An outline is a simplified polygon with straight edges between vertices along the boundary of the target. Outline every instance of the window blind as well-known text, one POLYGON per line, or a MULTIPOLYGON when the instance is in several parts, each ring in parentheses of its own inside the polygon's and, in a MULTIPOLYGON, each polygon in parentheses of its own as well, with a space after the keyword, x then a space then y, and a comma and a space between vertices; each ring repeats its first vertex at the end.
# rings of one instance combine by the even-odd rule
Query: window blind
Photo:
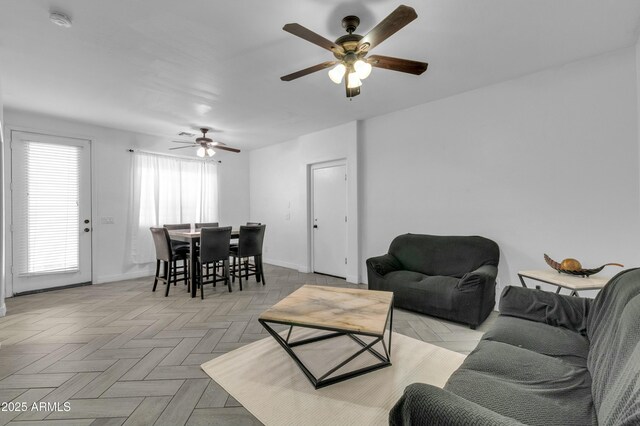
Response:
POLYGON ((77 146, 40 142, 24 141, 18 149, 23 150, 24 168, 19 172, 21 188, 16 188, 23 194, 20 198, 24 214, 14 222, 14 243, 17 259, 13 259, 19 275, 71 272, 79 271, 79 232, 80 161, 81 147, 77 146))

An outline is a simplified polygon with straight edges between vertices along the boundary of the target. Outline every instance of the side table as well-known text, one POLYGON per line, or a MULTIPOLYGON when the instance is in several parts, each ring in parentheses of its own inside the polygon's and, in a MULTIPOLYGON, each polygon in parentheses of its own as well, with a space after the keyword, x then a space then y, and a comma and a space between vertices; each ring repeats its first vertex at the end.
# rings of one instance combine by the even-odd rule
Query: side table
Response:
POLYGON ((581 277, 563 274, 552 270, 528 270, 518 272, 518 276, 523 287, 527 287, 524 278, 557 286, 556 293, 560 293, 561 289, 565 288, 571 291, 570 296, 578 296, 578 291, 589 290, 597 290, 601 289, 607 284, 611 277, 601 276, 581 277))

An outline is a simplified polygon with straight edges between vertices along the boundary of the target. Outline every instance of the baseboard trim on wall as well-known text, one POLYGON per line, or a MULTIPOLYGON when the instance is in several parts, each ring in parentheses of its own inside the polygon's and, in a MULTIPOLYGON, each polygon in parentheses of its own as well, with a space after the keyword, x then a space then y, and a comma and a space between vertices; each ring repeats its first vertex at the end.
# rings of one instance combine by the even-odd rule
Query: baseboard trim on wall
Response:
POLYGON ((272 265, 296 270, 302 273, 308 273, 308 268, 288 262, 271 259, 264 258, 262 262, 272 265))
POLYGON ((119 274, 109 275, 105 275, 97 277, 93 280, 93 284, 100 284, 104 283, 134 279, 152 276, 154 275, 154 270, 152 266, 148 268, 143 270, 119 274))
MULTIPOLYGON (((153 276, 154 272, 153 266, 148 268, 148 269, 125 273, 120 274, 106 275, 95 277, 92 284, 101 284, 106 283, 153 276)), ((295 270, 301 273, 312 273, 307 266, 298 265, 288 262, 265 258, 263 261, 268 264, 295 270)), ((358 277, 354 275, 347 275, 346 280, 348 283, 364 284, 359 282, 358 277)), ((1 315, 1 309, 0 311, 0 317, 1 315)))
POLYGON ((91 281, 87 282, 73 284, 60 286, 41 289, 31 290, 13 294, 15 298, 16 297, 35 294, 47 292, 72 288, 92 285, 91 281))
POLYGON ((354 275, 348 275, 346 276, 346 280, 348 283, 359 284, 364 284, 359 282, 358 276, 354 275))

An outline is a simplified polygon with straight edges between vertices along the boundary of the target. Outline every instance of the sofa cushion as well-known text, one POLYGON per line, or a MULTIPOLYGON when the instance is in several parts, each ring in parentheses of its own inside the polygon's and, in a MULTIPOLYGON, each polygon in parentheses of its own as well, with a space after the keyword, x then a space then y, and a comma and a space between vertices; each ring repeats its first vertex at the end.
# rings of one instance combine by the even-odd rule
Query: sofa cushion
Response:
POLYGON ((554 327, 546 324, 508 316, 499 316, 489 331, 484 334, 483 339, 493 341, 505 343, 542 354, 559 358, 582 367, 586 367, 589 346, 589 342, 587 338, 577 333, 562 327, 554 327))
POLYGON ((403 395, 389 413, 389 426, 411 426, 415 425, 442 426, 524 426, 524 424, 495 412, 438 387, 421 383, 414 383, 405 388, 403 395))
POLYGON ((568 329, 575 332, 586 336, 589 313, 592 305, 592 299, 559 294, 546 291, 515 286, 506 286, 500 298, 500 314, 506 315, 568 329))
POLYGON ((456 286, 459 281, 457 278, 444 276, 429 276, 415 272, 403 270, 404 271, 395 271, 385 275, 385 280, 394 291, 394 301, 397 306, 412 310, 428 309, 430 306, 439 310, 447 310, 451 311, 455 309, 454 303, 455 299, 456 286))
POLYGON ((465 274, 475 270, 484 265, 490 265, 497 266, 499 259, 499 250, 497 244, 491 240, 477 236, 439 236, 415 234, 405 234, 395 238, 390 245, 389 253, 401 263, 404 269, 432 276, 442 275, 460 278, 465 274))
POLYGON ((593 378, 593 397, 600 424, 631 425, 640 425, 640 268, 622 272, 612 279, 596 298, 588 319, 587 332, 591 342, 591 346, 588 358, 588 366, 593 378))
POLYGON ((444 388, 468 400, 529 425, 593 425, 597 424, 591 393, 591 376, 586 368, 520 347, 496 341, 483 340, 457 371, 450 378, 444 388))

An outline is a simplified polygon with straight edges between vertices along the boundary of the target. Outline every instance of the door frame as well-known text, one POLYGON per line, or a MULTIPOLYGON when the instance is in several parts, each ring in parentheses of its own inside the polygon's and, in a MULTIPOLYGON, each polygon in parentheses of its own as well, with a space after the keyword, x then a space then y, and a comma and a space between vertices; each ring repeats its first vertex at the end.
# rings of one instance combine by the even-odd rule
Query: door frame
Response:
MULTIPOLYGON (((94 258, 96 250, 94 234, 96 230, 95 213, 97 209, 95 193, 95 184, 94 173, 95 167, 94 142, 95 138, 91 136, 76 134, 69 132, 50 131, 46 129, 12 125, 7 123, 5 127, 5 136, 3 169, 4 175, 4 201, 5 212, 3 225, 5 230, 4 239, 5 290, 5 298, 14 297, 13 274, 12 268, 13 262, 13 233, 12 228, 13 208, 12 201, 13 197, 12 176, 13 172, 12 167, 12 150, 13 132, 22 132, 62 138, 88 141, 90 150, 89 156, 90 202, 90 213, 92 229, 91 236, 90 279, 93 283, 94 258)), ((56 287, 51 290, 61 289, 65 287, 56 287)))
MULTIPOLYGON (((309 246, 308 249, 308 266, 310 274, 314 272, 314 234, 313 230, 314 220, 314 170, 339 166, 344 166, 347 177, 345 184, 346 188, 345 209, 347 213, 346 242, 345 253, 347 257, 347 263, 349 260, 349 228, 350 224, 349 213, 349 204, 348 167, 347 158, 329 161, 310 164, 308 167, 308 209, 307 225, 309 246)), ((345 269, 346 275, 348 278, 348 263, 345 269)))

